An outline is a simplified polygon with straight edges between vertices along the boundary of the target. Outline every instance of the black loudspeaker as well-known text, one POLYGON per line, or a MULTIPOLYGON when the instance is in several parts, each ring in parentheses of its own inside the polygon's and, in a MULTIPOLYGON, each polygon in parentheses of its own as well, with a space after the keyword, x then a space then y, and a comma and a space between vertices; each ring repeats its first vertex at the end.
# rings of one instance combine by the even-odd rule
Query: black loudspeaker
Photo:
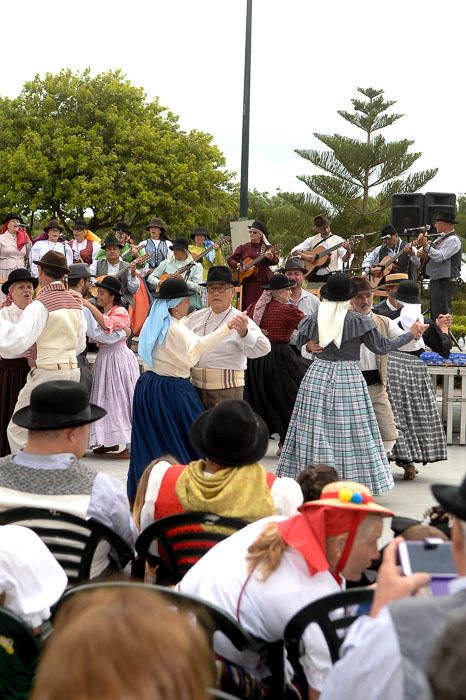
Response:
POLYGON ((424 201, 424 223, 427 225, 433 226, 433 221, 440 212, 452 214, 454 218, 456 214, 456 194, 452 193, 438 193, 430 192, 425 194, 424 201))
POLYGON ((424 195, 420 193, 397 193, 392 196, 392 224, 401 236, 405 229, 420 227, 424 225, 424 195))

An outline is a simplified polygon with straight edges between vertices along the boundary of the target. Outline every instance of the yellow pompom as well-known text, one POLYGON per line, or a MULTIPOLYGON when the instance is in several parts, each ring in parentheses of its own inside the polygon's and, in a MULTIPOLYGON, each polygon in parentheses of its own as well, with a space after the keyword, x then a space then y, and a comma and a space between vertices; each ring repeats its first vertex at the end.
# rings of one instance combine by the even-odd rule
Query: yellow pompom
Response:
POLYGON ((352 498, 353 494, 353 491, 349 488, 341 488, 338 495, 340 500, 344 502, 350 502, 352 498))

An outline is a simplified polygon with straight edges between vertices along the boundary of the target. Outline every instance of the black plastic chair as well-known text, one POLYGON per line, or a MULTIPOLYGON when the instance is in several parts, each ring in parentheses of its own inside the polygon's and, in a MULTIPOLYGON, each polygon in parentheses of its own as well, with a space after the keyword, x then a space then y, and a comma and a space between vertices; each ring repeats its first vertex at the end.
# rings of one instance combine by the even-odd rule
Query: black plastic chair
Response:
POLYGON ((204 512, 189 512, 173 515, 156 521, 143 530, 137 539, 136 546, 137 558, 133 563, 132 574, 135 578, 143 579, 146 563, 150 557, 150 547, 153 542, 157 542, 160 556, 163 562, 166 579, 164 583, 176 584, 180 581, 188 570, 214 545, 250 523, 238 518, 232 518, 204 512))
POLYGON ((38 535, 64 569, 68 577, 69 584, 73 584, 90 578, 92 566, 97 548, 101 544, 108 548, 108 565, 111 570, 120 571, 133 559, 133 552, 131 548, 121 537, 108 527, 94 519, 85 520, 75 515, 51 509, 21 507, 0 512, 0 525, 14 524, 22 525, 31 529, 38 535))
POLYGON ((301 641, 306 628, 312 623, 318 624, 322 631, 329 649, 332 663, 336 662, 339 657, 339 651, 347 629, 362 612, 357 611, 337 617, 331 617, 332 613, 346 609, 351 606, 370 606, 373 600, 374 590, 369 588, 354 588, 349 590, 336 593, 319 599, 306 606, 293 616, 285 628, 284 637, 289 657, 295 668, 301 654, 301 641))

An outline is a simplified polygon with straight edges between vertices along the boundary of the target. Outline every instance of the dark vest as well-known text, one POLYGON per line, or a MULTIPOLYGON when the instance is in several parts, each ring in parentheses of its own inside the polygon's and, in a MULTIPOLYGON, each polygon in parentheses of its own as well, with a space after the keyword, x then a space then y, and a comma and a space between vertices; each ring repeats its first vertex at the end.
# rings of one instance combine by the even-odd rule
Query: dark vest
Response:
MULTIPOLYGON (((407 273, 410 260, 409 256, 404 253, 396 260, 397 271, 401 273, 407 273)), ((388 256, 393 257, 394 253, 383 243, 379 252, 378 259, 379 263, 384 257, 388 256)), ((400 250, 406 245, 400 240, 399 245, 400 250)))
POLYGON ((377 304, 373 308, 373 312, 378 315, 384 316, 390 319, 394 320, 400 316, 401 309, 395 310, 390 309, 387 304, 387 300, 383 300, 383 301, 377 304))

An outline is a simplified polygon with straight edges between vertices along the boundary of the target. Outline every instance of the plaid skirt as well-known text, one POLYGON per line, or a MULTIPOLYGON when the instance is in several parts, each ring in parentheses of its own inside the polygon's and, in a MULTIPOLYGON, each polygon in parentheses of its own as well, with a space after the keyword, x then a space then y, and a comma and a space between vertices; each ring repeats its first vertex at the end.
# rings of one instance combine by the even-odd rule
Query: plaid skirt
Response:
POLYGON ((303 379, 296 400, 293 413, 278 465, 277 475, 295 478, 300 471, 310 464, 334 466, 342 480, 351 480, 367 485, 375 496, 393 488, 394 482, 385 453, 372 404, 368 393, 366 384, 357 362, 330 362, 316 358, 303 379))
POLYGON ((417 356, 401 352, 394 352, 389 354, 388 363, 387 389, 399 434, 397 441, 392 451, 393 457, 398 461, 425 463, 439 461, 447 459, 446 439, 431 380, 425 365, 417 356))

